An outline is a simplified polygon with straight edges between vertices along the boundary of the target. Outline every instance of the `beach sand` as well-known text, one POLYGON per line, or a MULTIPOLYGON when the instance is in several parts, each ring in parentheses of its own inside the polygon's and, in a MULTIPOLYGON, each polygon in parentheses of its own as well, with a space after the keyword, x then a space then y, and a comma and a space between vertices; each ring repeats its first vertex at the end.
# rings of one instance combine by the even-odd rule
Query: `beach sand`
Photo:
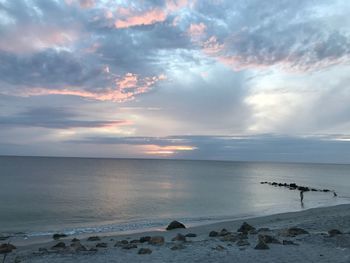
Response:
POLYGON ((50 262, 54 263, 67 262, 180 262, 294 262, 350 262, 350 205, 340 205, 332 207, 317 208, 296 212, 286 213, 254 218, 216 223, 208 225, 192 227, 187 229, 176 229, 169 231, 146 232, 126 235, 108 235, 100 236, 100 241, 89 241, 85 238, 80 237, 80 244, 88 250, 92 249, 97 251, 78 251, 70 246, 73 236, 50 242, 32 244, 28 244, 12 241, 18 247, 7 257, 6 262, 31 262, 39 263, 50 262), (115 247, 116 242, 123 240, 136 240, 144 236, 163 236, 166 242, 161 245, 152 245, 147 242, 124 246, 120 245, 115 247), (256 231, 250 231, 247 235, 236 233, 244 221, 256 228, 256 231), (185 241, 171 241, 179 233, 183 234, 194 233, 197 237, 187 237, 185 241), (220 232, 223 228, 232 233, 225 236, 208 237, 211 231, 220 232), (287 229, 297 227, 306 230, 309 234, 299 234, 292 237, 293 231, 287 229), (269 249, 262 250, 254 249, 259 242, 259 239, 264 240, 269 249), (65 242, 66 248, 54 250, 50 248, 59 242, 65 242), (151 254, 138 254, 140 248, 147 248, 151 250, 151 254), (332 236, 327 232, 333 229, 339 229, 342 233, 332 236), (105 243, 106 248, 96 248, 97 243, 105 243), (290 240, 295 244, 287 244, 290 240), (258 230, 262 228, 269 228, 264 230, 258 230))

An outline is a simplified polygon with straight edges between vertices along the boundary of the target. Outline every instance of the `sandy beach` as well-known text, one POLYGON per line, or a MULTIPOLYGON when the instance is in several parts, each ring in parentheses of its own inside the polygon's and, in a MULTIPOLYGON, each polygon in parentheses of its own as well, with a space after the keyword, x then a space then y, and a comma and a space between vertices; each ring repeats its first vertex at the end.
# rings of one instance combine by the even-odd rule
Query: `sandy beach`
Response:
POLYGON ((24 242, 7 240, 1 243, 10 242, 17 247, 7 257, 5 262, 31 262, 35 263, 52 262, 56 263, 65 262, 345 262, 350 262, 350 205, 339 205, 337 206, 311 209, 298 212, 285 213, 248 219, 223 222, 190 228, 138 233, 127 235, 107 235, 95 237, 82 237, 70 236, 48 242, 34 244, 29 241, 24 242), (72 242, 73 237, 80 240, 72 242))

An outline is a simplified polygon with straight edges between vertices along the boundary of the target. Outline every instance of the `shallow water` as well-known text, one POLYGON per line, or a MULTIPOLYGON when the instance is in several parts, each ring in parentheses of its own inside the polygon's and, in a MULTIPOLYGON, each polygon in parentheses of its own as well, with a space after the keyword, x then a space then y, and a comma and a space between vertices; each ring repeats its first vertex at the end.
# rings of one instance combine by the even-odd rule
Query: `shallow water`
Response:
POLYGON ((350 165, 308 164, 259 163, 247 162, 193 161, 163 160, 105 159, 61 158, 15 157, 0 157, 0 233, 26 232, 30 235, 48 234, 57 231, 73 233, 137 230, 161 227, 174 218, 190 224, 198 224, 220 220, 271 214, 350 202, 350 165), (307 192, 304 196, 304 208, 300 206, 299 192, 267 185, 261 185, 260 181, 292 182, 318 188, 328 188, 337 191, 338 197, 334 198, 332 193, 307 192))

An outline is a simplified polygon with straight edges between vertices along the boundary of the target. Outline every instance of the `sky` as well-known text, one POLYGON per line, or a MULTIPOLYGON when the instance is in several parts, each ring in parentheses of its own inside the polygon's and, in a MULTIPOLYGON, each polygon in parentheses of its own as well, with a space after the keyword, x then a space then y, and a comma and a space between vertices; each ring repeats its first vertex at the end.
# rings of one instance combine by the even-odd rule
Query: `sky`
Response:
POLYGON ((350 163, 350 0, 234 0, 0 0, 0 155, 69 156, 92 157, 202 159, 211 160, 317 162, 350 163))

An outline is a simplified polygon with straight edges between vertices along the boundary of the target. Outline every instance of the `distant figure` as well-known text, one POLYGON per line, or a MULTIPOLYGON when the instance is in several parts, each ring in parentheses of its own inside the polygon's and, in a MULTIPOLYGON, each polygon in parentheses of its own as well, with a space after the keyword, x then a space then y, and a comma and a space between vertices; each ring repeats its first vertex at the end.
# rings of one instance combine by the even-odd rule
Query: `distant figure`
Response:
POLYGON ((337 195, 335 191, 333 193, 334 197, 337 197, 337 195))
POLYGON ((304 195, 304 191, 300 191, 300 199, 301 203, 303 203, 304 195))

